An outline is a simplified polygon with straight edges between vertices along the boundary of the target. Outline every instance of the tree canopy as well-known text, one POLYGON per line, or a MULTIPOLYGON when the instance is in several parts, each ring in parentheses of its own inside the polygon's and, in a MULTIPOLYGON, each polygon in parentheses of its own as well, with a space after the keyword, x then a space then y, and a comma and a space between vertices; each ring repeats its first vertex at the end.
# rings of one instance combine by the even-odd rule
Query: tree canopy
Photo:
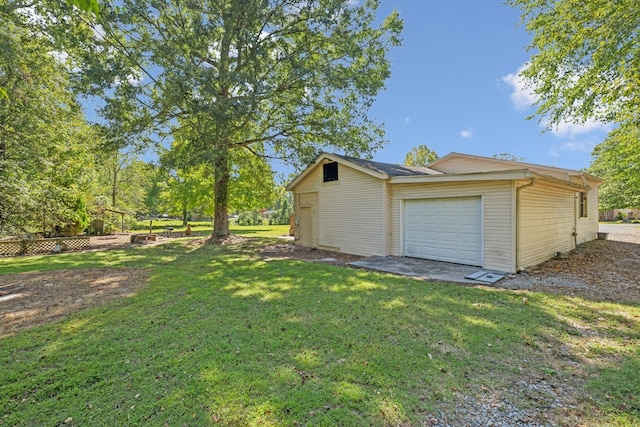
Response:
POLYGON ((605 141, 594 148, 593 161, 588 171, 606 181, 599 188, 599 209, 606 210, 621 208, 635 208, 640 207, 640 130, 637 129, 633 132, 620 129, 612 132, 605 141))
POLYGON ((493 154, 492 158, 510 161, 517 162, 524 162, 525 160, 524 158, 516 156, 516 155, 509 153, 500 153, 498 154, 493 154))
POLYGON ((0 3, 0 49, 2 60, 0 64, 0 84, 11 96, 0 99, 0 234, 16 234, 35 229, 46 233, 57 227, 86 227, 86 211, 85 202, 95 187, 95 180, 93 151, 97 137, 88 126, 72 91, 67 71, 60 61, 52 54, 54 48, 49 37, 31 28, 28 14, 22 12, 16 4, 0 3))
POLYGON ((407 153, 405 157, 404 164, 410 166, 426 166, 430 163, 438 159, 439 157, 437 153, 429 148, 427 145, 422 144, 418 146, 414 147, 407 153))
POLYGON ((551 127, 564 121, 573 122, 584 122, 590 119, 634 127, 640 126, 640 30, 640 3, 636 0, 588 0, 508 0, 508 4, 520 8, 526 28, 533 36, 529 49, 533 54, 523 74, 539 99, 537 114, 551 127))
POLYGON ((294 164, 306 164, 327 147, 353 155, 365 156, 383 144, 383 128, 367 116, 367 112, 390 73, 389 48, 398 45, 402 22, 396 12, 381 20, 375 15, 380 1, 368 0, 356 5, 350 0, 210 0, 199 2, 180 0, 159 3, 148 0, 125 0, 116 8, 102 8, 94 26, 95 40, 83 42, 85 55, 74 57, 84 77, 94 83, 90 93, 106 96, 107 102, 101 113, 124 131, 139 135, 143 133, 185 141, 180 153, 194 165, 209 165, 214 177, 214 235, 223 236, 229 233, 227 215, 230 184, 237 152, 250 153, 262 159, 272 156, 283 158, 294 164))

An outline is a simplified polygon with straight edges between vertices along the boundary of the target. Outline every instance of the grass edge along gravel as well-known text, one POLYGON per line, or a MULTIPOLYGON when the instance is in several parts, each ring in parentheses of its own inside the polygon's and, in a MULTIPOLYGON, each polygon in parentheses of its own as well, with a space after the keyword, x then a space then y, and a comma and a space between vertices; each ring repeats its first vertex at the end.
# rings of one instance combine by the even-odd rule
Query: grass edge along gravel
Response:
MULTIPOLYGON (((558 296, 513 292, 428 282, 298 260, 263 260, 256 254, 259 238, 247 244, 232 246, 191 246, 182 241, 155 247, 66 255, 62 264, 52 264, 42 257, 22 258, 23 271, 101 266, 150 268, 149 281, 135 297, 78 313, 56 323, 27 330, 0 340, 0 425, 181 425, 418 425, 432 413, 453 408, 459 395, 501 394, 528 410, 539 424, 632 425, 640 423, 640 407, 627 391, 639 389, 636 361, 640 351, 640 307, 596 302, 558 296), (524 381, 556 384, 560 393, 582 388, 579 396, 560 408, 515 386, 524 381), (607 381, 606 391, 597 381, 607 381)), ((21 260, 2 260, 3 268, 21 260)))

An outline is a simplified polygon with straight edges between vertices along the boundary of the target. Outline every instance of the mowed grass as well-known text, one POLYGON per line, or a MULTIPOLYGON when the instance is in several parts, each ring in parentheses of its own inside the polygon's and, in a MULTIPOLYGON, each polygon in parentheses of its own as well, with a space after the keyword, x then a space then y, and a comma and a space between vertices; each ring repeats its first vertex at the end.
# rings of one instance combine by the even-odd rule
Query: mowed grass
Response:
POLYGON ((574 298, 527 293, 519 293, 428 282, 304 261, 262 259, 255 250, 271 240, 257 239, 247 244, 226 246, 192 245, 180 240, 166 245, 100 252, 0 260, 0 273, 98 267, 138 267, 150 270, 148 281, 137 295, 67 317, 57 323, 31 329, 0 339, 0 425, 167 425, 286 426, 379 425, 419 425, 431 411, 453 405, 457 394, 473 395, 502 390, 512 401, 520 402, 514 386, 522 378, 576 383, 582 387, 576 408, 564 408, 588 425, 638 425, 640 421, 640 306, 592 302, 574 298))
MULTIPOLYGON (((239 225, 232 221, 230 224, 230 232, 237 235, 252 237, 277 237, 289 234, 289 225, 261 225, 251 226, 239 225)), ((164 232, 165 228, 171 227, 174 232, 184 232, 187 228, 178 220, 157 220, 153 222, 153 232, 158 233, 164 232)), ((199 235, 204 235, 211 234, 213 229, 211 222, 189 222, 193 233, 199 235)), ((146 227, 145 229, 135 230, 132 232, 137 234, 146 233, 150 230, 146 227)))

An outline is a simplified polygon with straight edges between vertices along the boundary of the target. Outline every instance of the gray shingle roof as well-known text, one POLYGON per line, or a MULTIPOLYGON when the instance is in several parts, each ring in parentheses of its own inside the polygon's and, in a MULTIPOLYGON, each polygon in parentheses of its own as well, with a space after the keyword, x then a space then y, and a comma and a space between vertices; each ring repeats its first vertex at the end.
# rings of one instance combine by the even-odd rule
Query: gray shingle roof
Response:
POLYGON ((396 176, 407 176, 428 175, 441 174, 440 172, 424 167, 406 166, 402 165, 385 163, 362 159, 336 154, 332 154, 335 156, 368 169, 387 174, 391 177, 396 176))

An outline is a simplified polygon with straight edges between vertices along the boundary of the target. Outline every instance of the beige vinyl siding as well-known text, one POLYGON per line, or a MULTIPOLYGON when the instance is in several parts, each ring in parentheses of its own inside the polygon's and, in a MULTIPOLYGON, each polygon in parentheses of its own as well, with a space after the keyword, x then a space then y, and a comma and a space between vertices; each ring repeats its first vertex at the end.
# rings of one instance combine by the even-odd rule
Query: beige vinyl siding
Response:
POLYGON ((478 159, 454 157, 454 158, 446 159, 436 165, 433 169, 446 173, 461 173, 484 172, 489 172, 503 170, 512 170, 518 168, 511 165, 505 164, 498 162, 495 163, 484 160, 480 161, 478 159))
POLYGON ((393 187, 389 184, 387 180, 382 181, 383 191, 383 201, 382 199, 383 207, 383 251, 382 255, 387 256, 391 254, 391 250, 392 238, 393 232, 391 222, 391 197, 390 197, 393 187))
POLYGON ((385 255, 384 228, 383 218, 385 209, 385 203, 383 199, 385 181, 363 173, 340 163, 338 167, 338 181, 323 182, 322 164, 317 165, 302 181, 297 184, 294 190, 296 197, 296 215, 300 215, 299 202, 300 193, 318 192, 318 247, 364 256, 385 255))
POLYGON ((497 181, 493 182, 440 183, 398 184, 391 186, 391 247, 391 255, 403 256, 402 228, 403 224, 402 213, 403 200, 482 196, 483 209, 483 268, 508 272, 514 271, 515 261, 514 255, 513 204, 514 190, 510 181, 497 181))
MULTIPOLYGON (((531 171, 565 180, 570 180, 569 173, 561 170, 528 164, 507 163, 500 161, 493 161, 490 159, 481 159, 461 157, 454 157, 449 159, 445 159, 434 167, 435 170, 446 173, 462 173, 485 172, 502 171, 518 169, 527 169, 531 171)), ((582 183, 581 179, 579 182, 582 183)))
MULTIPOLYGON (((592 188, 587 195, 587 210, 588 212, 587 217, 577 217, 577 239, 578 245, 595 239, 599 228, 598 195, 598 190, 596 184, 591 183, 592 188)), ((578 210, 579 206, 575 206, 578 210)), ((575 214, 579 215, 579 211, 575 214)))
POLYGON ((304 179, 297 184, 294 190, 295 194, 310 192, 315 192, 319 191, 323 182, 323 178, 322 165, 318 165, 312 170, 309 173, 304 179))
POLYGON ((575 200, 575 192, 560 189, 538 182, 531 187, 522 190, 520 194, 518 218, 518 269, 529 267, 540 263, 552 257, 558 252, 566 252, 574 249, 574 238, 572 234, 575 226, 576 205, 575 200))
POLYGON ((384 181, 358 171, 343 164, 339 164, 338 174, 339 180, 321 184, 319 195, 319 215, 320 221, 319 246, 336 249, 341 252, 365 256, 378 255, 384 255, 383 220, 384 209, 383 192, 384 181))

